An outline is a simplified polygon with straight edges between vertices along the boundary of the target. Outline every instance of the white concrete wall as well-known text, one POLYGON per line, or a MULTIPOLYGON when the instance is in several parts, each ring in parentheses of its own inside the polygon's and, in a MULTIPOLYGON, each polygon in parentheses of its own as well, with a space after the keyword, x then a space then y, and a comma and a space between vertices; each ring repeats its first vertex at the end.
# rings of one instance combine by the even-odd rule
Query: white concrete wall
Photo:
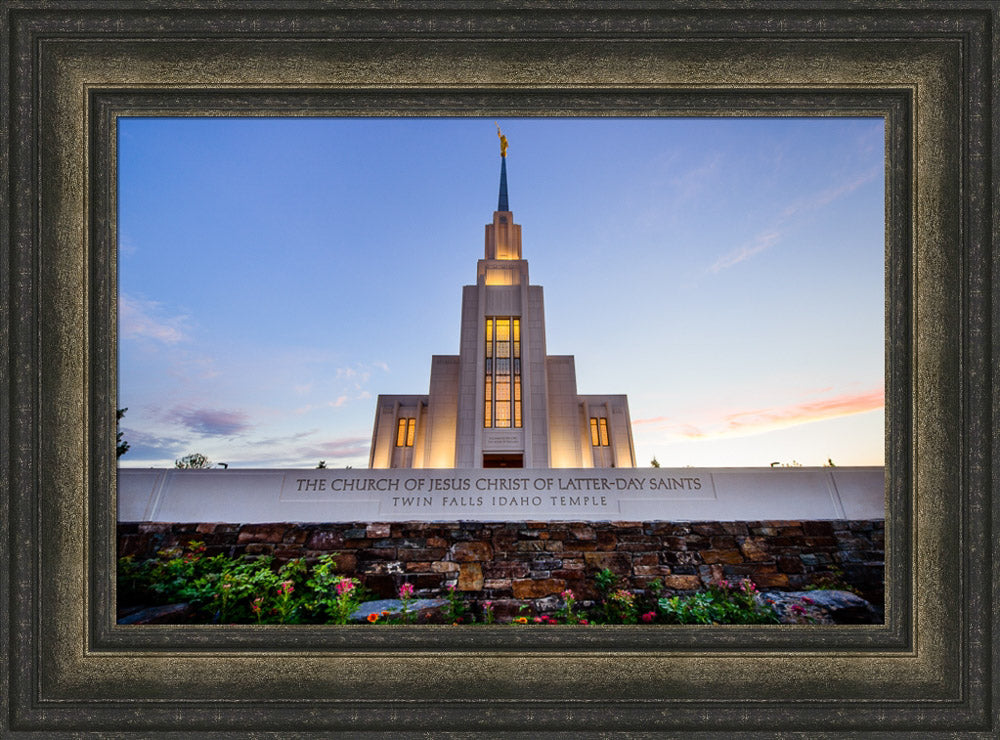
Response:
POLYGON ((828 468, 533 469, 361 470, 330 469, 316 470, 191 470, 119 469, 117 504, 119 521, 226 522, 234 523, 390 521, 724 521, 884 519, 884 472, 882 467, 828 468))

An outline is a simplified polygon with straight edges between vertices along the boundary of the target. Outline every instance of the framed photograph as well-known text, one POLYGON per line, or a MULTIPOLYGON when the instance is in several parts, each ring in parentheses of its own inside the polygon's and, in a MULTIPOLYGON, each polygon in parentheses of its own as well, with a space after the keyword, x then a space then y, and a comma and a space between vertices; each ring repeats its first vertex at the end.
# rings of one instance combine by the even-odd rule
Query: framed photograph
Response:
MULTIPOLYGON (((995 148, 991 50, 999 13, 990 2, 930 3, 918 15, 883 3, 830 5, 653 3, 575 4, 568 7, 330 4, 308 9, 271 4, 165 8, 24 2, 3 5, 5 163, 3 230, 4 345, 11 360, 5 380, 2 532, 10 546, 1 585, 10 618, 2 621, 1 728, 9 734, 124 731, 147 737, 171 731, 413 735, 430 732, 599 734, 615 731, 752 735, 780 731, 988 736, 998 728, 996 688, 991 683, 991 599, 995 597, 992 459, 992 326, 995 190, 987 160, 995 148), (126 630, 115 623, 116 487, 115 436, 120 312, 151 307, 120 293, 115 278, 129 244, 118 223, 122 121, 159 118, 454 119, 551 121, 555 119, 875 119, 884 125, 885 245, 883 281, 885 314, 886 618, 882 625, 642 629, 627 627, 544 630, 422 628, 152 626, 126 630)), ((236 420, 180 414, 191 424, 236 420)), ((458 272, 475 257, 455 257, 458 272)))
MULTIPOLYGON (((557 620, 563 592, 577 608, 625 588, 631 599, 602 618, 653 624, 669 619, 658 600, 704 588, 783 590, 784 618, 805 623, 825 617, 790 595, 806 588, 851 589, 874 605, 842 605, 878 622, 884 601, 885 119, 843 102, 838 115, 687 116, 650 108, 642 116, 404 117, 119 116, 115 128, 118 262, 119 551, 135 564, 191 544, 209 556, 274 555, 277 568, 294 558, 336 557, 340 575, 359 579, 372 600, 394 599, 405 583, 424 598, 461 597, 460 621, 557 620), (597 589, 594 578, 611 568, 616 584, 597 589)), ((257 585, 240 600, 201 597, 195 618, 177 606, 173 621, 321 620, 305 572, 293 582, 295 604, 271 615, 277 585, 257 585)), ((141 607, 187 600, 119 586, 118 617, 140 622, 163 615, 141 607)), ((725 616, 730 621, 771 618, 755 611, 725 616)))

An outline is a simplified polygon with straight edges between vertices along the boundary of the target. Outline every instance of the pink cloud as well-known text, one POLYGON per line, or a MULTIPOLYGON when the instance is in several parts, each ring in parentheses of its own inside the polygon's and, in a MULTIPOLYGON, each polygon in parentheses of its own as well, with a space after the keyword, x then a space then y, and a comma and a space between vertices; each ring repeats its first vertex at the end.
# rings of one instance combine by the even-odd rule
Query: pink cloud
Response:
POLYGON ((705 413, 685 418, 681 415, 652 417, 633 421, 633 425, 649 425, 672 432, 676 436, 691 439, 703 439, 727 436, 755 434, 884 408, 884 388, 879 388, 861 393, 847 393, 827 398, 797 402, 782 406, 740 411, 705 413))
POLYGON ((125 338, 147 338, 170 344, 180 342, 186 338, 182 328, 187 316, 164 317, 156 315, 162 312, 161 303, 134 298, 123 293, 119 299, 118 307, 121 336, 125 338))
POLYGON ((844 394, 830 398, 800 403, 782 407, 732 413, 725 417, 726 430, 733 431, 762 427, 768 428, 789 426, 870 411, 884 407, 884 389, 879 388, 862 394, 844 394))
POLYGON ((672 421, 672 417, 661 416, 644 419, 633 420, 632 426, 650 424, 660 424, 672 421))

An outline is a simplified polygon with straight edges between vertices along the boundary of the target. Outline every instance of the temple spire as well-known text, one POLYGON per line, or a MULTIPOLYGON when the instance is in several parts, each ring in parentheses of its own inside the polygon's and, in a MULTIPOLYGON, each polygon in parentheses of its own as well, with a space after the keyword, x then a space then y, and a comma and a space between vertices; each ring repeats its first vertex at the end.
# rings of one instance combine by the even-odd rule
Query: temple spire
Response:
POLYGON ((502 133, 497 123, 498 137, 500 138, 501 150, 501 171, 498 204, 497 211, 509 211, 507 183, 506 162, 506 153, 508 146, 507 138, 502 133))

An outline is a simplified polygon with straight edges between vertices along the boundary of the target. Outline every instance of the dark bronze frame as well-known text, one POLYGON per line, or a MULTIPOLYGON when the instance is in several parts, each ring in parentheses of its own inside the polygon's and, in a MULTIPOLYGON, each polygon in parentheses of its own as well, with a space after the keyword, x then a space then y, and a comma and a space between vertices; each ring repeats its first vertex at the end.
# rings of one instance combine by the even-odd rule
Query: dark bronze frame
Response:
POLYGON ((997 211, 996 37, 1000 13, 992 2, 699 2, 412 2, 132 2, 4 0, 0 8, 0 118, 3 122, 0 249, 3 444, 0 450, 0 520, 4 557, 0 581, 0 735, 86 732, 154 737, 165 731, 295 736, 341 732, 404 737, 444 731, 514 736, 563 731, 572 738, 613 731, 826 737, 856 731, 872 736, 989 737, 998 730, 997 652, 991 641, 997 624, 995 431, 997 211), (886 624, 852 627, 574 628, 122 627, 113 623, 116 243, 115 121, 119 115, 264 114, 289 115, 880 115, 887 123, 887 615, 886 624))

